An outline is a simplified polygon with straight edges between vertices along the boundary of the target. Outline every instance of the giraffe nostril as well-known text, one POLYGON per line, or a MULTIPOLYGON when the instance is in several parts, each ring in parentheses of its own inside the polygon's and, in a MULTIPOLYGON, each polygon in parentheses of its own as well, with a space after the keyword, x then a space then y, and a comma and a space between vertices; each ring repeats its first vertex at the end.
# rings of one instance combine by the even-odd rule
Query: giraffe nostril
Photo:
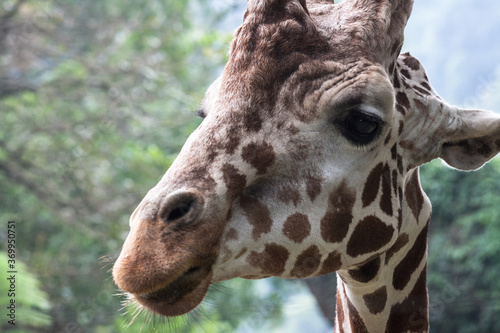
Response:
POLYGON ((182 222, 186 223, 191 222, 198 217, 202 210, 204 201, 202 196, 198 192, 190 191, 180 191, 169 195, 165 202, 162 217, 165 223, 182 222))

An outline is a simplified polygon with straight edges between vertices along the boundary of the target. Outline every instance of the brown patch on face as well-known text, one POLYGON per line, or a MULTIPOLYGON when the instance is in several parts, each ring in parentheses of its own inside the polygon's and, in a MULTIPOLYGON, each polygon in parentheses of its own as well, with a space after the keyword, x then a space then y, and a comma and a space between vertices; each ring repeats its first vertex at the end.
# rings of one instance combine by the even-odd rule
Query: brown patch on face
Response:
POLYGON ((414 71, 418 71, 421 67, 419 61, 415 58, 414 57, 409 55, 410 54, 404 54, 407 55, 403 60, 404 64, 414 71))
POLYGON ((397 158, 397 144, 395 144, 391 149, 391 157, 393 161, 394 159, 394 162, 397 158))
MULTIPOLYGON (((398 208, 398 217, 397 215, 398 221, 398 231, 400 231, 402 226, 403 219, 403 215, 401 207, 399 210, 398 208)), ((402 201, 402 194, 400 194, 400 201, 402 201)), ((399 193, 402 193, 402 191, 400 187, 399 189, 399 193)))
POLYGON ((247 248, 245 247, 235 256, 234 260, 235 258, 235 260, 240 258, 242 256, 247 252, 247 248))
POLYGON ((421 232, 415 241, 412 247, 406 256, 396 267, 394 271, 393 281, 393 285, 396 290, 403 290, 409 282, 411 278, 411 275, 415 272, 422 261, 426 253, 427 245, 427 236, 428 226, 426 226, 421 232))
POLYGON ((362 196, 363 207, 367 207, 375 200, 379 190, 380 180, 382 178, 382 174, 384 169, 383 163, 379 163, 370 173, 365 184, 362 196))
POLYGON ((186 178, 191 180, 191 179, 196 181, 196 188, 200 189, 201 190, 207 190, 212 189, 214 188, 216 184, 215 180, 211 177, 209 172, 206 166, 200 166, 202 167, 197 167, 189 170, 187 175, 186 178))
POLYGON ((326 242, 333 243, 337 243, 342 241, 346 237, 348 230, 353 218, 352 211, 355 201, 356 195, 354 190, 347 187, 346 181, 343 181, 336 190, 330 194, 327 212, 321 220, 321 236, 326 242))
POLYGON ((230 200, 234 198, 245 188, 246 184, 246 176, 240 173, 238 169, 237 169, 232 165, 226 162, 222 168, 223 179, 227 187, 227 198, 230 200))
POLYGON ((428 314, 428 298, 426 282, 426 269, 424 269, 411 292, 403 302, 393 306, 389 317, 386 332, 427 332, 429 327, 428 314))
POLYGON ((349 311, 349 318, 352 331, 352 332, 361 333, 370 333, 367 329, 365 324, 360 316, 358 311, 357 310, 348 298, 347 299, 347 303, 349 311))
POLYGON ((303 161, 308 159, 310 154, 312 150, 312 148, 310 144, 302 141, 302 140, 297 139, 295 140, 290 140, 290 144, 293 148, 290 149, 290 155, 294 160, 299 161, 303 161))
POLYGON ((408 182, 405 189, 405 193, 406 201, 414 216, 418 220, 422 207, 423 207, 424 199, 420 185, 419 180, 418 172, 414 172, 408 182))
POLYGON ((432 94, 429 91, 421 87, 417 86, 414 86, 412 87, 416 93, 421 95, 422 96, 429 96, 432 94))
POLYGON ((391 53, 396 56, 400 54, 403 44, 403 43, 400 39, 396 39, 393 43, 391 50, 391 53))
POLYGON ((402 115, 406 115, 406 110, 399 104, 396 105, 396 110, 402 114, 402 115))
POLYGON ((407 150, 411 150, 410 151, 415 149, 415 146, 413 142, 408 140, 403 140, 405 141, 401 141, 399 144, 401 147, 407 150))
POLYGON ((394 215, 393 214, 392 200, 391 181, 391 171, 388 165, 386 164, 383 169, 381 180, 382 184, 382 195, 380 201, 380 207, 384 213, 390 216, 394 215))
POLYGON ((229 229, 225 236, 225 240, 227 241, 231 240, 236 241, 238 240, 238 233, 236 229, 232 228, 230 229, 229 229))
POLYGON ((374 216, 368 216, 357 225, 347 245, 347 254, 352 257, 356 257, 360 255, 367 254, 379 250, 391 240, 394 233, 394 229, 384 223, 378 218, 374 216))
POLYGON ((410 102, 407 96, 404 92, 398 92, 396 96, 396 104, 401 105, 403 108, 408 109, 410 108, 410 102))
POLYGON ((301 243, 305 238, 309 236, 311 228, 311 226, 307 216, 303 214, 297 213, 288 217, 284 224, 283 229, 283 234, 296 243, 301 243))
POLYGON ((250 224, 254 227, 252 237, 256 240, 263 234, 270 232, 272 223, 269 210, 267 206, 261 203, 258 199, 245 195, 240 195, 240 205, 248 219, 250 224))
POLYGON ((397 159, 397 166, 399 174, 401 174, 402 176, 404 169, 402 156, 398 154, 397 159))
POLYGON ((395 70, 393 77, 393 85, 394 89, 399 89, 401 86, 399 79, 399 74, 395 70))
POLYGON ((272 146, 265 142, 261 144, 253 143, 249 144, 242 149, 242 156, 243 160, 251 165, 257 169, 257 174, 260 175, 265 174, 268 168, 274 164, 275 160, 275 154, 274 150, 272 146))
POLYGON ((400 72, 404 77, 411 80, 412 76, 411 78, 411 75, 408 70, 404 69, 401 69, 400 72))
POLYGON ((287 204, 293 202, 294 206, 297 206, 300 201, 300 195, 299 191, 295 188, 288 187, 284 187, 279 190, 278 195, 278 199, 284 203, 287 204))
POLYGON ((397 196, 398 194, 398 174, 396 169, 392 170, 392 189, 395 195, 397 196))
POLYGON ((364 295, 363 297, 365 304, 371 313, 375 315, 383 311, 385 307, 387 300, 387 288, 384 286, 370 294, 364 295))
POLYGON ((299 133, 300 131, 296 126, 292 125, 290 125, 288 129, 289 133, 293 135, 295 135, 299 133))
POLYGON ((500 147, 500 140, 496 140, 495 143, 497 149, 499 149, 500 147))
POLYGON ((262 127, 262 120, 258 112, 245 112, 243 116, 244 118, 244 123, 245 129, 249 132, 257 133, 262 127))
POLYGON ((321 187, 322 189, 321 183, 322 179, 320 178, 310 176, 306 178, 306 191, 311 201, 314 201, 317 196, 321 193, 321 187))
POLYGON ((389 167, 387 164, 379 163, 370 173, 365 184, 362 196, 363 207, 367 207, 373 202, 374 202, 377 196, 379 191, 380 183, 382 184, 382 195, 380 201, 380 207, 387 215, 392 216, 393 214, 392 200, 391 183, 391 172, 389 167))
POLYGON ((430 92, 432 89, 428 82, 424 81, 421 81, 420 83, 422 87, 430 92))
POLYGON ((224 143, 222 147, 228 155, 233 155, 238 147, 239 147, 241 134, 240 131, 236 130, 237 129, 233 129, 228 132, 228 133, 226 142, 224 143))
POLYGON ((266 244, 264 250, 260 253, 253 251, 250 254, 247 258, 248 263, 253 266, 261 269, 263 274, 267 274, 273 276, 277 276, 281 275, 284 271, 286 262, 290 256, 290 252, 284 247, 276 244, 266 244))
POLYGON ((390 132, 389 132, 384 141, 384 145, 387 145, 390 141, 392 137, 392 133, 390 132))
POLYGON ((428 107, 419 100, 420 99, 414 98, 413 101, 414 105, 421 111, 423 112, 427 111, 427 109, 428 107))
POLYGON ((395 254, 405 246, 409 241, 409 235, 405 233, 402 233, 398 238, 395 243, 386 253, 385 263, 387 265, 394 254, 395 254))
POLYGON ((380 269, 381 261, 380 257, 372 260, 357 269, 349 270, 349 275, 355 280, 362 283, 366 283, 374 279, 377 275, 380 269))
POLYGON ((330 253, 326 259, 324 260, 321 271, 320 270, 320 275, 323 275, 331 273, 340 269, 342 265, 341 254, 335 251, 331 253, 330 253))
POLYGON ((313 245, 307 249, 298 256, 296 261, 294 267, 291 272, 291 276, 298 278, 305 278, 309 276, 315 272, 318 268, 320 264, 321 260, 321 255, 317 246, 313 245))

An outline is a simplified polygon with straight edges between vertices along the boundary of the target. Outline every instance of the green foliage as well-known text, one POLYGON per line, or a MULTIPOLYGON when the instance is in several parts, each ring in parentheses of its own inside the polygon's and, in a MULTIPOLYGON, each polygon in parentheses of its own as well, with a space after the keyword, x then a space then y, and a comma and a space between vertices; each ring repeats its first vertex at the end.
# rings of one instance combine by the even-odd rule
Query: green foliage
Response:
MULTIPOLYGON (((109 270, 113 262, 99 264, 99 258, 115 257, 128 231, 128 217, 147 191, 155 184, 170 165, 186 138, 200 122, 192 112, 200 102, 204 91, 225 64, 230 35, 211 28, 225 13, 214 11, 208 0, 169 0, 47 1, 27 0, 23 1, 4 1, 0 7, 0 22, 5 29, 0 38, 0 221, 16 220, 18 228, 18 257, 27 264, 19 266, 20 303, 19 320, 24 331, 39 332, 93 332, 104 333, 127 332, 234 332, 244 323, 253 330, 279 322, 283 315, 281 306, 297 285, 290 281, 272 280, 273 288, 264 291, 251 281, 231 280, 213 288, 198 313, 188 317, 170 320, 142 314, 127 327, 136 312, 124 315, 109 270)), ((433 331, 441 332, 500 331, 495 317, 500 309, 495 301, 500 295, 500 268, 498 263, 500 231, 499 190, 500 162, 494 161, 478 173, 458 173, 433 163, 423 168, 422 175, 424 186, 434 205, 430 244, 429 279, 433 331)), ((0 265, 7 263, 0 256, 0 265)))
POLYGON ((188 135, 200 122, 192 111, 200 102, 204 91, 224 64, 229 35, 214 31, 203 18, 221 14, 213 12, 209 3, 201 0, 151 0, 139 2, 129 0, 95 1, 29 1, 6 3, 0 10, 0 23, 10 28, 0 38, 1 49, 0 58, 0 109, 2 113, 0 133, 0 218, 5 221, 14 219, 19 227, 18 254, 38 276, 50 298, 51 332, 90 331, 112 328, 121 308, 109 270, 111 264, 99 263, 101 256, 116 256, 128 229, 128 217, 147 191, 156 183, 171 163, 188 135), (206 14, 193 25, 191 18, 196 9, 206 14))
MULTIPOLYGON (((15 278, 12 282, 14 287, 11 289, 11 282, 2 275, 5 278, 0 279, 0 303, 3 309, 14 300, 15 308, 15 326, 8 324, 5 314, 0 325, 3 331, 9 329, 10 332, 26 332, 34 328, 41 328, 48 327, 51 323, 51 317, 47 314, 51 307, 48 296, 40 287, 40 282, 35 275, 31 273, 23 262, 16 260, 16 264, 15 268, 17 273, 14 274, 15 278)), ((4 273, 10 271, 7 263, 9 259, 6 252, 0 252, 0 271, 4 273)), ((11 276, 7 273, 7 277, 11 276)))
POLYGON ((422 167, 422 179, 423 187, 433 203, 433 215, 431 223, 429 249, 429 283, 431 327, 438 332, 500 332, 500 325, 497 317, 500 310, 499 298, 500 294, 500 263, 498 259, 500 255, 500 160, 495 159, 477 172, 466 173, 450 169, 435 162, 422 167))

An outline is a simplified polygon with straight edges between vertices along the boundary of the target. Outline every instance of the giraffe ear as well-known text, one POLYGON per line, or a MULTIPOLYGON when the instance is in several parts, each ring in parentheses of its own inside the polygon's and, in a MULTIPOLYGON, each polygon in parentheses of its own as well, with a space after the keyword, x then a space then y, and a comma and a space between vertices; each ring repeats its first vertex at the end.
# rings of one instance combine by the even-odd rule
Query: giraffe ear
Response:
POLYGON ((458 110, 453 119, 452 125, 446 132, 450 133, 449 137, 442 142, 440 158, 444 160, 449 166, 462 170, 473 170, 478 169, 500 152, 500 115, 492 112, 472 110, 458 110))

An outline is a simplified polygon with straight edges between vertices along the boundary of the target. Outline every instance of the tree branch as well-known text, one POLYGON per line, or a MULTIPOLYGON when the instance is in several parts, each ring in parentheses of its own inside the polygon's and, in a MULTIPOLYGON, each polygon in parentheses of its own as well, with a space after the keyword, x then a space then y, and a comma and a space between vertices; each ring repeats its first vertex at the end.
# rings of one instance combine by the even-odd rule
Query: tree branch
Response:
POLYGON ((28 91, 35 92, 37 87, 21 80, 16 80, 8 78, 2 77, 4 78, 0 78, 0 99, 5 98, 9 96, 16 95, 23 92, 28 91))

